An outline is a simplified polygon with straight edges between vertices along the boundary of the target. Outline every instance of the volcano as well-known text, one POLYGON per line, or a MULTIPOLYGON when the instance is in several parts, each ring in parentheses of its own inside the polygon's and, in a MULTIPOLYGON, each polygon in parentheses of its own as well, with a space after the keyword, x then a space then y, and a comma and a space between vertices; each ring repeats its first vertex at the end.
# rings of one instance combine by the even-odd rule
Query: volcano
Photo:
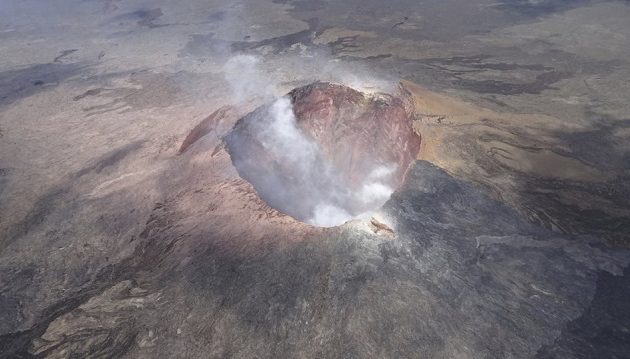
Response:
POLYGON ((413 115, 406 106, 403 98, 387 94, 367 94, 343 85, 318 82, 294 90, 273 102, 262 106, 240 119, 225 139, 232 161, 240 176, 252 184, 261 198, 272 207, 301 221, 320 226, 339 225, 352 218, 365 216, 380 207, 403 181, 408 168, 420 149, 421 137, 412 129, 413 115))

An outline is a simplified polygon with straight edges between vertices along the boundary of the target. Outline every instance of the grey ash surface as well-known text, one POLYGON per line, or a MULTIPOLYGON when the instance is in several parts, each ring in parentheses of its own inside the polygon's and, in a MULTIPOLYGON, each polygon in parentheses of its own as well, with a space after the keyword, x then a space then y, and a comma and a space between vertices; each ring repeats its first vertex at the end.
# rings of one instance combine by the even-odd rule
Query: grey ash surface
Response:
MULTIPOLYGON (((591 238, 570 238, 524 222, 514 211, 491 198, 477 186, 455 179, 428 162, 417 161, 412 168, 404 185, 384 207, 383 215, 396 219, 396 240, 387 239, 350 226, 337 235, 311 239, 292 245, 267 244, 248 257, 239 257, 212 243, 212 228, 205 229, 205 243, 187 254, 185 263, 173 244, 179 241, 195 241, 178 233, 186 216, 174 210, 174 203, 156 207, 144 233, 140 251, 133 260, 119 264, 100 274, 89 288, 44 310, 51 317, 61 318, 63 336, 37 339, 44 327, 1 337, 6 357, 27 356, 34 351, 28 342, 33 339, 39 354, 58 354, 63 348, 83 356, 141 356, 152 356, 321 357, 451 357, 463 350, 476 357, 570 357, 587 353, 625 353, 627 346, 626 318, 628 273, 629 252, 608 247, 591 238)), ((4 309, 13 303, 3 297, 4 309)))

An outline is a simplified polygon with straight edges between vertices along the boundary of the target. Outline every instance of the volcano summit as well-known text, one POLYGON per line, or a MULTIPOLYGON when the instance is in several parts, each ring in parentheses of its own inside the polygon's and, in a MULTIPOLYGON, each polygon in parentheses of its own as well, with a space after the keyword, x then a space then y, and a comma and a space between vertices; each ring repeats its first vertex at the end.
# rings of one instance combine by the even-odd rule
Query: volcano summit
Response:
POLYGON ((242 177, 252 183, 261 198, 271 206, 299 220, 318 226, 332 226, 341 224, 352 218, 364 217, 381 206, 402 182, 408 167, 420 150, 420 137, 412 128, 413 117, 411 109, 406 108, 403 99, 385 94, 368 95, 343 85, 319 82, 292 90, 288 95, 261 107, 239 120, 225 139, 232 161, 242 177))

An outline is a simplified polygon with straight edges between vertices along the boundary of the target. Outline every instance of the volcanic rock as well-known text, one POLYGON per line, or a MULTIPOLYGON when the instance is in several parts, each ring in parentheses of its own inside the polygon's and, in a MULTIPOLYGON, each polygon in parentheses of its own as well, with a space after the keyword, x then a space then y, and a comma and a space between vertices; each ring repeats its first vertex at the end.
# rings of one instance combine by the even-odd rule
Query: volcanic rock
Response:
POLYGON ((400 184, 409 165, 415 158, 420 148, 421 137, 412 129, 413 114, 405 106, 401 98, 386 94, 368 95, 346 86, 326 83, 317 83, 298 88, 290 92, 299 127, 320 145, 326 157, 340 169, 345 179, 353 185, 358 185, 372 170, 371 164, 375 162, 396 165, 392 183, 396 187, 400 184))

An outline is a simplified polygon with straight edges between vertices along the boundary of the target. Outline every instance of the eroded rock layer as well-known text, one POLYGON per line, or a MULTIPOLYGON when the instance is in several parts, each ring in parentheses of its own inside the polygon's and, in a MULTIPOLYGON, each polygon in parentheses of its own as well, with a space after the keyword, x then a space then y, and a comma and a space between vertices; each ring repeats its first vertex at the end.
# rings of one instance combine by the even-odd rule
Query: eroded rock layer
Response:
POLYGON ((370 96, 345 86, 325 83, 317 83, 293 90, 290 94, 294 107, 294 111, 300 128, 319 143, 326 157, 334 163, 335 167, 341 169, 346 180, 356 185, 372 171, 374 162, 395 166, 393 180, 395 187, 400 184, 409 165, 416 156, 420 147, 420 137, 412 129, 412 117, 405 107, 401 98, 385 94, 370 96))

